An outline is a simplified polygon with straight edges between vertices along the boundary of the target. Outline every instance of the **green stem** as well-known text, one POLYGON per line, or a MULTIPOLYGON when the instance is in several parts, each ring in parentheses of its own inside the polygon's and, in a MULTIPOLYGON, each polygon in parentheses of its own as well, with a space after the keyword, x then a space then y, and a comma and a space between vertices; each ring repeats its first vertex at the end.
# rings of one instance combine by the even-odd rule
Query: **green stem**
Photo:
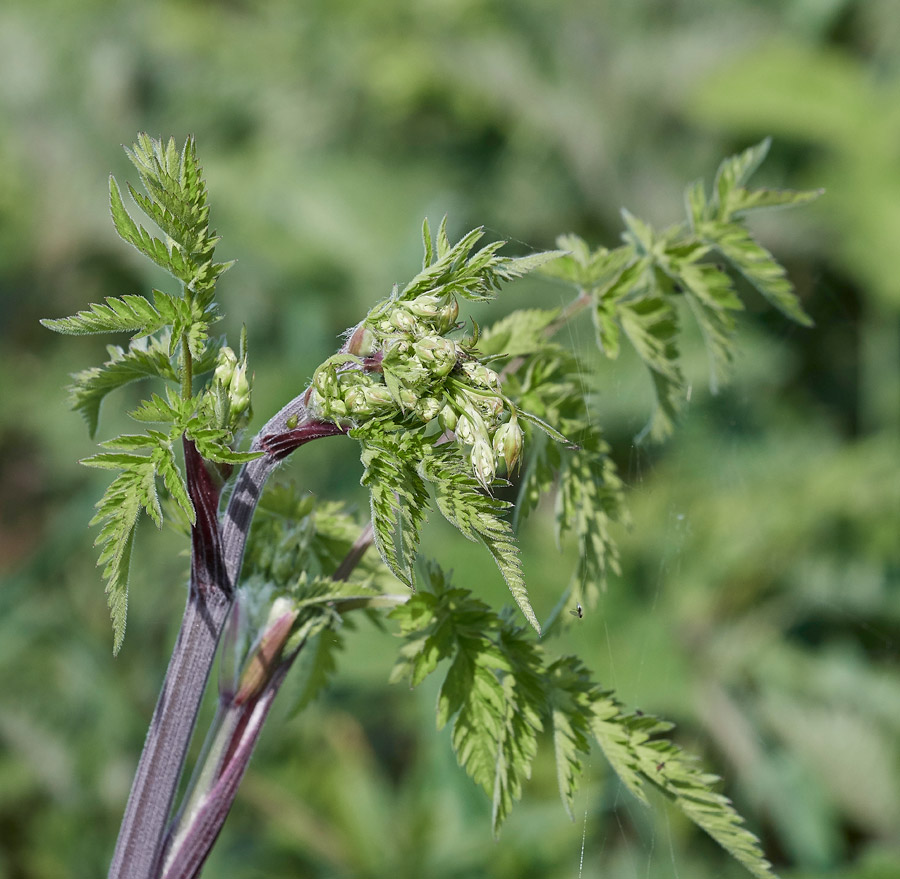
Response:
MULTIPOLYGON (((557 318, 544 329, 544 334, 549 340, 569 321, 592 303, 593 299, 590 291, 580 288, 579 295, 566 306, 557 318)), ((514 373, 524 364, 526 357, 518 356, 508 362, 499 373, 501 382, 514 373)))
POLYGON ((594 300, 589 291, 580 288, 579 295, 566 306, 557 319, 547 326, 545 333, 548 338, 553 336, 557 332, 570 320, 583 310, 594 300))
POLYGON ((192 397, 193 375, 192 357, 189 346, 187 333, 186 332, 181 335, 182 355, 182 362, 181 391, 183 400, 190 400, 192 397))

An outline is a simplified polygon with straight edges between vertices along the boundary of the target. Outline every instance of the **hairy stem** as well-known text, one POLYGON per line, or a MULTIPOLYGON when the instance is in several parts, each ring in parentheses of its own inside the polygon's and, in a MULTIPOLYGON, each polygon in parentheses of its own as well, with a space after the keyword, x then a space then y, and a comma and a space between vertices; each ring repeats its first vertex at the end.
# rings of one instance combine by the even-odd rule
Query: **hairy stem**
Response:
POLYGON ((110 879, 152 879, 159 845, 165 831, 198 710, 215 654, 219 636, 230 606, 230 599, 220 592, 202 594, 191 589, 178 636, 147 736, 132 787, 109 872, 110 879))
MULTIPOLYGON (((218 836, 229 812, 270 708, 290 669, 306 641, 277 662, 266 685, 257 695, 242 702, 233 691, 221 692, 216 721, 210 733, 210 739, 204 750, 205 764, 197 769, 197 786, 191 791, 184 808, 170 829, 161 857, 165 863, 160 875, 165 879, 196 879, 218 836)), ((371 521, 365 527, 349 552, 332 576, 335 581, 347 579, 374 541, 371 521)), ((382 597, 387 607, 408 600, 408 595, 382 597)), ((353 605, 348 602, 345 607, 349 610, 353 605)))
POLYGON ((161 876, 165 879, 195 879, 199 874, 225 822, 266 718, 283 681, 300 650, 299 646, 291 655, 281 662, 264 690, 254 699, 240 705, 232 705, 223 726, 230 734, 228 740, 217 744, 228 752, 228 758, 222 767, 214 784, 193 813, 188 831, 179 837, 168 856, 161 876))
MULTIPOLYGON (((304 402, 305 394, 292 401, 266 424, 251 447, 257 451, 274 442, 274 448, 242 468, 221 525, 218 518, 219 490, 192 441, 183 440, 188 489, 197 515, 192 531, 191 576, 188 600, 182 623, 136 773, 109 873, 110 879, 155 879, 159 874, 159 860, 171 811, 203 693, 215 658, 217 645, 228 617, 252 519, 265 483, 277 463, 298 447, 314 439, 346 432, 344 428, 309 418, 304 402), (288 429, 287 418, 297 416, 296 427, 288 429)), ((185 345, 185 375, 190 375, 190 354, 185 345)))

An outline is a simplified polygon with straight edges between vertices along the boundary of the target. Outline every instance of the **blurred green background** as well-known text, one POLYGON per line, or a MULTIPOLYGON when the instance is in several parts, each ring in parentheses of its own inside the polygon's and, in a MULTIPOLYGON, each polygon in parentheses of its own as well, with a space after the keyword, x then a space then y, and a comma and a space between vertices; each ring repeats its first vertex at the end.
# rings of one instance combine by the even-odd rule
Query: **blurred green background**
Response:
MULTIPOLYGON (((104 478, 75 464, 94 447, 62 391, 69 373, 98 362, 109 339, 54 337, 37 320, 71 313, 91 301, 168 283, 114 236, 106 204, 106 175, 129 176, 123 151, 137 132, 198 138, 224 257, 240 260, 220 285, 230 334, 248 325, 258 424, 299 389, 371 303, 418 270, 420 220, 449 214, 452 234, 482 223, 519 252, 552 246, 556 234, 574 230, 596 244, 618 241, 620 206, 660 226, 680 219, 683 185, 712 173, 720 158, 772 134, 775 145, 759 179, 777 186, 828 188, 813 207, 761 217, 754 228, 789 271, 817 327, 800 330, 752 297, 741 328, 735 383, 711 397, 697 340, 685 344, 694 397, 678 436, 661 448, 633 446, 649 405, 644 376, 634 361, 603 365, 597 411, 628 484, 633 528, 620 534, 624 568, 595 609, 550 647, 577 652, 627 704, 677 721, 676 740, 705 757, 785 878, 896 879, 900 872, 900 283, 895 265, 900 234, 900 17, 892 0, 633 0, 627 3, 523 0, 133 2, 5 0, 0 18, 0 878, 33 879, 104 876, 131 778, 183 606, 187 564, 177 535, 141 528, 134 564, 128 634, 116 660, 88 522, 104 478)), ((350 649, 328 694, 299 717, 276 709, 206 875, 254 877, 739 877, 744 871, 661 801, 649 812, 622 791, 597 753, 588 764, 574 824, 563 813, 548 752, 498 843, 490 838, 489 803, 455 765, 446 735, 434 732, 434 689, 412 692, 385 684, 398 642, 365 623, 348 640, 350 649)), ((321 495, 361 503, 355 444, 338 440, 305 448, 283 472, 321 495)), ((549 508, 522 533, 528 581, 539 616, 547 616, 574 561, 552 546, 549 508)), ((427 549, 455 569, 455 580, 501 604, 507 595, 483 553, 434 522, 427 549)), ((475 315, 484 321, 521 302, 557 303, 568 294, 555 284, 528 281, 475 315)), ((136 388, 111 399, 100 428, 109 437, 136 388)), ((576 346, 591 338, 586 322, 571 327, 576 346)))

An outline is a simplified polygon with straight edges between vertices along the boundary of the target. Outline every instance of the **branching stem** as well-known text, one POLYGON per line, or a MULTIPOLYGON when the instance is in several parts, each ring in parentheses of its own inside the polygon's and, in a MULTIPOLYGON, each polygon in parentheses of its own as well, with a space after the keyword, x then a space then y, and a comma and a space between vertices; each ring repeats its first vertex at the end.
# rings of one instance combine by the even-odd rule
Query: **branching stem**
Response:
MULTIPOLYGON (((280 438, 277 448, 243 466, 221 523, 218 517, 219 492, 193 442, 185 439, 184 446, 188 488, 198 517, 192 529, 191 581, 185 613, 137 770, 109 872, 110 879, 156 879, 168 823, 196 719, 224 626, 233 603, 234 587, 239 574, 251 522, 265 483, 275 466, 293 450, 314 439, 345 433, 343 428, 311 418, 305 406, 305 391, 281 410, 262 429, 250 448, 261 450, 271 437, 280 438), (297 415, 297 425, 289 430, 286 419, 297 415)), ((251 729, 256 729, 253 742, 274 695, 274 691, 256 706, 251 729)), ((183 338, 185 367, 183 389, 190 388, 191 355, 183 338)), ((236 790, 239 777, 230 776, 228 784, 236 790)), ((249 759, 249 749, 240 751, 249 759)))

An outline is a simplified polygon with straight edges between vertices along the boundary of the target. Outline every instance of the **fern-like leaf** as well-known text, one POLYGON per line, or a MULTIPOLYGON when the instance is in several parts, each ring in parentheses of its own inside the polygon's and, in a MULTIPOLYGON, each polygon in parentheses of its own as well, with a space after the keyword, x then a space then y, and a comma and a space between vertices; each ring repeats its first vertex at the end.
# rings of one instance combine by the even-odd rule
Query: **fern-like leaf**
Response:
POLYGON ((628 264, 633 261, 635 255, 632 247, 624 246, 611 250, 601 247, 591 251, 586 242, 577 235, 562 235, 557 238, 556 244, 565 254, 541 268, 541 273, 546 276, 570 282, 585 290, 602 291, 614 284, 628 264))
POLYGON ((136 205, 164 232, 165 240, 156 238, 132 219, 124 205, 120 189, 114 178, 110 178, 110 206, 114 224, 121 237, 184 284, 187 292, 187 299, 195 301, 204 312, 212 303, 213 288, 217 279, 232 263, 215 263, 213 259, 217 236, 208 228, 209 210, 206 190, 193 139, 189 138, 180 152, 172 139, 165 143, 140 134, 134 146, 126 152, 139 173, 147 196, 128 186, 136 205))
POLYGON ((195 518, 195 511, 173 450, 173 440, 179 433, 177 426, 170 435, 154 430, 139 435, 123 435, 100 444, 107 450, 81 460, 83 465, 94 468, 121 470, 97 505, 97 512, 90 524, 100 524, 101 528, 94 545, 101 547, 97 565, 104 565, 103 576, 107 583, 106 587, 114 632, 114 651, 118 653, 124 636, 127 606, 128 575, 135 528, 142 508, 160 528, 163 518, 156 482, 157 477, 161 478, 170 496, 182 515, 193 525, 195 518))
POLYGON ((598 589, 605 589, 608 569, 620 573, 617 547, 611 533, 612 523, 622 520, 624 499, 623 485, 608 454, 609 448, 602 442, 596 451, 580 450, 563 458, 556 504, 556 519, 557 537, 560 541, 567 532, 572 532, 577 542, 579 552, 575 580, 579 589, 587 591, 592 605, 598 589))
POLYGON ((149 400, 142 401, 141 405, 135 410, 129 412, 129 416, 136 421, 144 423, 167 423, 172 424, 181 423, 184 416, 184 406, 182 400, 167 389, 167 399, 163 400, 158 394, 152 394, 149 400))
POLYGON ((759 143, 750 147, 738 154, 722 161, 717 171, 713 187, 713 200, 711 206, 712 213, 719 221, 728 222, 733 212, 731 206, 733 195, 739 191, 765 160, 771 146, 771 138, 767 137, 759 143))
POLYGON ((744 825, 743 820, 726 797, 711 789, 720 779, 699 768, 694 758, 687 755, 675 744, 661 736, 672 728, 671 724, 647 715, 624 713, 610 692, 598 691, 593 699, 594 717, 592 729, 607 758, 623 782, 643 802, 647 802, 644 786, 649 783, 660 791, 675 805, 759 879, 776 879, 770 864, 765 858, 758 840, 744 825))
POLYGON ((411 636, 391 679, 409 678, 414 686, 435 669, 441 658, 453 657, 438 696, 437 721, 439 728, 452 721, 451 742, 459 764, 492 799, 492 828, 496 835, 515 801, 521 797, 523 781, 529 777, 542 725, 543 684, 539 655, 533 644, 522 636, 522 629, 510 626, 499 638, 497 634, 503 623, 488 607, 465 590, 450 588, 439 569, 432 565, 424 570, 426 585, 436 593, 420 592, 391 614, 411 636))
POLYGON ((476 481, 465 464, 456 453, 432 449, 422 460, 421 473, 434 487, 437 508, 445 518, 470 540, 483 543, 494 559, 514 599, 527 620, 537 632, 542 630, 530 602, 521 569, 521 562, 512 529, 503 517, 511 504, 482 494, 476 481))
POLYGON ((552 736, 561 800, 571 816, 583 759, 590 751, 590 737, 595 739, 623 784, 642 802, 648 805, 647 785, 656 788, 760 879, 775 879, 756 839, 746 828, 728 800, 711 789, 719 779, 703 771, 665 736, 673 725, 640 712, 626 713, 610 691, 599 688, 578 658, 567 656, 550 661, 543 646, 526 637, 526 630, 499 616, 465 589, 454 588, 434 564, 424 567, 424 589, 391 613, 406 639, 391 680, 408 679, 414 686, 440 667, 441 659, 450 661, 438 698, 437 726, 453 722, 451 741, 460 765, 492 797, 494 833, 520 794, 522 782, 530 774, 540 730, 547 729, 552 736))
POLYGON ((87 466, 125 468, 112 482, 96 506, 97 512, 89 524, 101 524, 101 529, 95 541, 100 550, 97 564, 102 565, 114 634, 114 653, 118 653, 124 637, 127 609, 128 579, 134 532, 142 507, 157 523, 161 523, 161 512, 156 491, 154 466, 149 457, 119 453, 117 462, 113 463, 107 455, 98 455, 83 461, 87 466))
POLYGON ((523 257, 503 257, 496 254, 505 245, 504 241, 491 242, 473 254, 472 250, 484 234, 482 226, 471 230, 452 247, 447 237, 445 216, 433 244, 430 239, 430 232, 427 222, 423 225, 423 237, 425 241, 423 268, 397 295, 403 300, 410 300, 425 292, 437 295, 455 295, 473 301, 484 301, 494 298, 501 283, 524 275, 544 266, 562 255, 561 251, 536 253, 523 257))
POLYGON ((150 339, 131 343, 127 351, 118 346, 108 346, 109 359, 103 366, 90 368, 75 374, 73 383, 69 388, 72 407, 86 419, 91 437, 96 434, 101 403, 107 394, 118 388, 143 378, 160 378, 174 382, 178 380, 178 376, 169 356, 166 342, 150 339))
POLYGON ((718 251, 768 300, 788 317, 805 326, 811 326, 813 322, 802 308, 784 269, 765 248, 756 242, 744 227, 735 223, 721 224, 703 224, 698 230, 698 234, 718 251))
POLYGON ((233 464, 242 464, 260 457, 265 453, 260 451, 252 452, 239 452, 232 449, 230 444, 233 440, 233 436, 230 430, 212 427, 204 427, 202 419, 194 419, 186 425, 186 434, 195 444, 199 453, 204 459, 218 463, 233 464))
POLYGON ((560 797, 570 819, 574 820, 574 797, 582 771, 582 758, 590 754, 591 723, 593 714, 590 696, 594 686, 587 671, 577 658, 568 656, 552 662, 543 673, 547 693, 545 711, 552 736, 560 797))
POLYGON ((300 683, 292 709, 293 714, 298 713, 314 701, 328 685, 337 669, 336 655, 343 649, 344 643, 342 634, 329 626, 319 632, 301 652, 298 663, 300 683))
POLYGON ((478 348, 484 355, 502 355, 508 357, 515 357, 533 353, 548 344, 546 331, 559 316, 560 309, 522 309, 514 311, 483 331, 479 337, 478 348))
POLYGON ((714 218, 723 223, 731 222, 735 217, 754 210, 801 205, 814 200, 822 194, 823 190, 802 191, 763 189, 749 190, 744 186, 766 158, 771 145, 771 139, 767 138, 759 143, 734 156, 724 160, 719 166, 713 186, 713 199, 708 211, 691 213, 697 220, 714 218))
POLYGON ((107 297, 104 304, 92 304, 89 310, 81 311, 67 318, 41 320, 42 325, 56 332, 75 335, 115 332, 132 332, 140 335, 149 335, 174 322, 177 307, 174 299, 159 291, 154 291, 154 304, 142 296, 127 294, 119 298, 107 297))
POLYGON ((618 312, 621 325, 636 351, 650 371, 656 400, 656 406, 650 421, 638 439, 648 435, 656 441, 671 435, 682 401, 683 379, 678 361, 677 337, 678 329, 676 314, 672 306, 660 296, 640 299, 622 306, 618 312))
POLYGON ((417 555, 420 530, 425 521, 428 507, 428 497, 424 482, 416 471, 417 452, 401 441, 376 431, 355 431, 350 434, 361 439, 363 444, 361 458, 364 468, 361 483, 370 489, 371 507, 375 544, 383 560, 398 578, 411 588, 415 585, 413 566, 417 555))

